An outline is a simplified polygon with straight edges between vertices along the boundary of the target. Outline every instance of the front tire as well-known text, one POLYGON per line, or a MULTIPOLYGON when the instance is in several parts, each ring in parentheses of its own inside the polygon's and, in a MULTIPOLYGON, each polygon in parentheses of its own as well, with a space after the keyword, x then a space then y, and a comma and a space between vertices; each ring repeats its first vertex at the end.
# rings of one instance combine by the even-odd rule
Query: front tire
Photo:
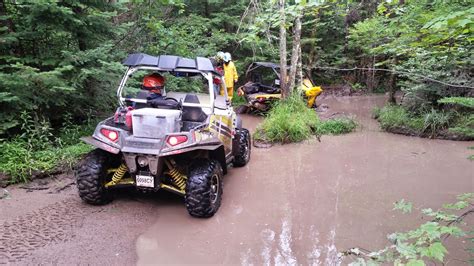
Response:
POLYGON ((237 167, 241 167, 246 165, 250 159, 251 149, 251 137, 250 133, 247 129, 243 128, 241 128, 236 130, 237 145, 237 149, 238 149, 234 155, 234 159, 233 164, 237 167))
POLYGON ((190 169, 186 187, 185 200, 185 204, 188 211, 191 216, 201 218, 205 218, 212 217, 218 210, 220 206, 223 192, 223 184, 222 180, 223 174, 222 167, 217 160, 202 159, 194 161, 190 169))
POLYGON ((105 183, 107 182, 107 170, 115 165, 114 163, 118 157, 116 155, 108 153, 100 149, 96 149, 88 154, 78 167, 75 172, 76 181, 80 198, 88 204, 97 205, 102 205, 110 202, 112 198, 109 192, 105 187, 105 183))

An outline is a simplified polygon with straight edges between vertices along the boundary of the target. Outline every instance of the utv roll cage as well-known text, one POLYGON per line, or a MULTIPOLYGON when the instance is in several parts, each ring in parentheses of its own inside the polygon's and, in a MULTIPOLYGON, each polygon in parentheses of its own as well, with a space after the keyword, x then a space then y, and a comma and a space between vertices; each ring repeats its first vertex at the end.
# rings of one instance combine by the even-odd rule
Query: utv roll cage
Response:
MULTIPOLYGON (((138 53, 136 54, 131 54, 123 61, 123 65, 128 67, 125 74, 122 79, 117 90, 117 98, 118 96, 120 106, 125 106, 125 102, 147 103, 147 99, 130 98, 122 96, 123 90, 128 79, 134 73, 139 70, 148 70, 160 72, 167 72, 174 75, 185 74, 185 76, 202 75, 207 80, 210 99, 209 104, 181 103, 182 106, 189 107, 195 107, 208 108, 212 111, 215 106, 215 100, 216 96, 213 87, 213 77, 217 77, 221 80, 221 84, 225 86, 224 78, 220 73, 216 71, 210 59, 202 57, 198 57, 194 59, 187 58, 171 55, 152 56, 142 53, 138 53)), ((224 89, 226 100, 227 98, 227 90, 224 89)))
MULTIPOLYGON (((247 80, 251 80, 252 78, 250 75, 251 73, 260 68, 268 68, 272 69, 277 78, 280 79, 280 64, 275 63, 271 62, 254 62, 249 65, 249 66, 246 71, 245 75, 247 79, 247 80)), ((304 68, 303 72, 304 76, 309 79, 314 85, 314 82, 310 77, 308 72, 304 68)), ((288 65, 287 69, 289 70, 290 67, 288 65)))

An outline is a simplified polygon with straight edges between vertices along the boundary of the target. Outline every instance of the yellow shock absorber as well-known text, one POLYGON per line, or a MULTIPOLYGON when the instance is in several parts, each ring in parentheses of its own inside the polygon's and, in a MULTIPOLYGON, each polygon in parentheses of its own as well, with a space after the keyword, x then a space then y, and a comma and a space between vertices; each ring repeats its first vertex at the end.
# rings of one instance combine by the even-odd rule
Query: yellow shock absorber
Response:
POLYGON ((186 175, 182 174, 176 167, 174 167, 172 163, 167 160, 165 162, 167 166, 169 169, 168 173, 170 176, 173 182, 179 189, 183 191, 185 189, 186 183, 186 179, 187 179, 186 175))
POLYGON ((116 170, 113 175, 112 178, 112 180, 105 185, 106 187, 115 185, 120 182, 120 181, 128 170, 126 164, 122 163, 116 170))
POLYGON ((177 168, 173 168, 168 172, 173 182, 179 189, 184 190, 186 185, 186 177, 184 174, 180 173, 178 169, 177 168))

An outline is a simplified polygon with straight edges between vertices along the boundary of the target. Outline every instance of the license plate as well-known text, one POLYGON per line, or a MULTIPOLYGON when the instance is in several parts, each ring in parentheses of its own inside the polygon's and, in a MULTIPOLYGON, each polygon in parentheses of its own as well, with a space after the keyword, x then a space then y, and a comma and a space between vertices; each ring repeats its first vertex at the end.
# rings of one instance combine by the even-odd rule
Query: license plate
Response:
POLYGON ((154 177, 152 176, 137 175, 136 178, 136 186, 143 187, 147 187, 154 188, 154 177))

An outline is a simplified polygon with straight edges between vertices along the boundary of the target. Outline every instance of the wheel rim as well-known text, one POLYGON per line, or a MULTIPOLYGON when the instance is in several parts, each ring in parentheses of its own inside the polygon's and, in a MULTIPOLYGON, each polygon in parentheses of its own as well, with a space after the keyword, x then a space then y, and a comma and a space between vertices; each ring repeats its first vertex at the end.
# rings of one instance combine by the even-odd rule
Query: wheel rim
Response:
POLYGON ((219 192, 220 188, 219 182, 219 178, 217 174, 214 174, 211 178, 211 194, 210 192, 211 199, 211 203, 213 204, 217 202, 219 192))

